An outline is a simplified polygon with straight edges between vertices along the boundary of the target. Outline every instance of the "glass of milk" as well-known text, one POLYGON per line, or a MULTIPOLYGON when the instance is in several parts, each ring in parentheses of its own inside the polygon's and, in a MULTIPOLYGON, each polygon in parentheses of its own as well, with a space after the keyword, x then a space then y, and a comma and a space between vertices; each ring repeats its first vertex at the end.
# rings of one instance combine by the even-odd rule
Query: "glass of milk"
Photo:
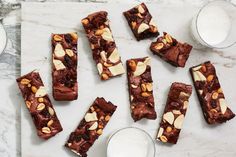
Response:
POLYGON ((155 157, 155 146, 154 142, 149 134, 143 130, 138 128, 132 127, 127 127, 129 128, 124 128, 117 131, 110 137, 108 141, 107 152, 107 157, 155 157))
POLYGON ((2 24, 0 22, 0 54, 3 52, 6 46, 7 42, 7 35, 5 30, 2 24))
POLYGON ((191 28, 192 34, 195 40, 199 42, 202 45, 206 47, 215 48, 226 48, 231 46, 236 43, 236 5, 230 2, 231 1, 221 0, 217 0, 215 1, 209 2, 209 3, 202 7, 198 13, 193 19, 191 24, 191 28))

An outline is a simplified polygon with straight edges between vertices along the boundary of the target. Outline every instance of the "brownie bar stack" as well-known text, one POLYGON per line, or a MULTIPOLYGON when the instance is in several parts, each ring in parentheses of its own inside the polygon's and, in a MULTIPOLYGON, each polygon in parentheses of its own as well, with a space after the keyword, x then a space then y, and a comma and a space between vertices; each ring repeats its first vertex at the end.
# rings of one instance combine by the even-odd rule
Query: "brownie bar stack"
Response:
POLYGON ((138 41, 146 38, 153 37, 157 37, 159 34, 157 27, 147 7, 144 3, 140 3, 142 4, 138 5, 131 9, 123 13, 126 18, 129 25, 134 35, 138 41))
POLYGON ((99 137, 102 134, 105 127, 109 121, 111 117, 115 111, 117 107, 110 102, 108 102, 103 98, 96 98, 96 99, 87 112, 82 120, 79 125, 74 132, 72 132, 66 144, 64 145, 67 147, 73 152, 77 154, 82 157, 86 157, 87 156, 87 152, 89 149, 99 137))
POLYGON ((157 55, 167 62, 174 66, 179 67, 184 67, 187 60, 189 56, 191 49, 192 51, 192 46, 186 43, 181 43, 165 32, 164 32, 162 37, 157 38, 157 41, 151 43, 150 50, 154 53, 152 54, 157 55))
POLYGON ((52 70, 52 79, 53 87, 52 85, 54 99, 60 101, 67 101, 76 100, 78 96, 78 92, 77 73, 77 42, 78 38, 77 33, 72 32, 74 33, 60 34, 52 34, 52 63, 53 61, 52 70))
POLYGON ((44 139, 48 139, 60 132, 62 131, 62 127, 57 117, 56 113, 48 96, 43 83, 40 76, 38 72, 32 72, 28 74, 21 77, 16 80, 23 97, 26 105, 32 117, 34 123, 36 127, 38 136, 44 139))
POLYGON ((201 64, 190 68, 190 71, 198 97, 202 108, 203 114, 207 123, 211 124, 222 123, 227 121, 235 117, 235 115, 230 109, 226 101, 220 84, 217 76, 215 68, 211 63, 212 62, 208 61, 206 62, 201 64))
POLYGON ((192 86, 181 83, 176 82, 171 85, 171 87, 168 96, 167 101, 162 120, 160 126, 157 136, 157 139, 163 142, 167 142, 169 143, 176 144, 178 140, 187 109, 188 108, 189 100, 188 100, 191 95, 192 91, 192 86))
POLYGON ((86 32, 90 45, 93 54, 93 58, 95 62, 101 79, 103 80, 107 80, 112 77, 123 74, 124 72, 124 68, 122 64, 120 54, 119 56, 118 50, 111 31, 107 17, 107 12, 103 11, 101 11, 89 15, 81 21, 86 32))
POLYGON ((143 118, 152 119, 156 119, 157 114, 156 116, 155 107, 153 93, 153 82, 151 74, 151 66, 150 59, 149 57, 145 57, 143 58, 139 58, 127 60, 127 74, 129 90, 130 100, 131 114, 134 121, 137 121, 143 118))

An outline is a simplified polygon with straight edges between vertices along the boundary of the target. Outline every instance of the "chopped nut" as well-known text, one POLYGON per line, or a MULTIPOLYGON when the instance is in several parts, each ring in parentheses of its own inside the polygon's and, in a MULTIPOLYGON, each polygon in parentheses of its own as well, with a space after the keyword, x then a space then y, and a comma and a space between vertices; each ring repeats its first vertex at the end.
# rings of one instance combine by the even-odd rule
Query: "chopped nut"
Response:
POLYGON ((47 126, 50 127, 53 123, 54 121, 51 119, 52 120, 48 121, 47 126))
POLYGON ((93 113, 88 113, 86 114, 84 119, 85 119, 86 122, 97 121, 98 120, 97 117, 97 113, 95 112, 91 112, 93 113))
POLYGON ((138 76, 142 75, 146 70, 146 64, 145 64, 142 62, 138 62, 136 68, 136 69, 133 73, 135 77, 138 76))
POLYGON ((172 43, 172 38, 168 33, 167 35, 166 33, 165 38, 168 43, 172 43))
POLYGON ((66 54, 70 56, 71 57, 75 56, 74 55, 74 54, 73 50, 69 49, 66 49, 66 54))
POLYGON ((46 127, 43 127, 42 130, 43 133, 50 134, 51 132, 50 128, 46 127))
POLYGON ((53 37, 54 40, 57 41, 62 41, 63 38, 59 35, 55 34, 53 37))
POLYGON ((189 102, 188 101, 184 101, 183 109, 187 109, 187 108, 189 104, 189 102))
POLYGON ((100 29, 99 29, 95 32, 96 33, 94 34, 99 36, 103 34, 103 28, 102 30, 100 29))
POLYGON ((100 52, 100 56, 105 63, 107 60, 106 53, 107 52, 104 51, 100 52))
POLYGON ((182 113, 178 110, 173 110, 171 111, 175 114, 180 114, 182 113))
POLYGON ((215 75, 209 75, 207 78, 208 83, 209 82, 213 80, 214 76, 215 75))
POLYGON ((181 129, 183 123, 184 117, 184 115, 182 114, 178 116, 175 120, 174 125, 176 129, 181 129))
POLYGON ((40 86, 36 93, 35 92, 35 97, 44 97, 47 93, 46 89, 44 88, 46 87, 40 86))
POLYGON ((30 82, 27 86, 30 88, 31 86, 30 82))
POLYGON ((89 22, 89 20, 87 19, 83 19, 82 22, 82 24, 87 25, 89 22))
POLYGON ((211 109, 210 111, 214 113, 215 113, 219 112, 215 109, 211 109))
POLYGON ((139 13, 143 14, 145 11, 143 7, 141 6, 143 5, 139 5, 138 8, 139 13))
POLYGON ((137 13, 136 15, 142 19, 144 17, 140 14, 142 13, 137 13))
POLYGON ((212 95, 212 99, 214 99, 214 100, 218 98, 218 93, 216 92, 215 91, 212 95))
POLYGON ((95 111, 94 107, 90 107, 91 112, 94 112, 95 111))
POLYGON ((166 129, 167 134, 168 133, 172 131, 172 129, 169 125, 166 129))
POLYGON ((158 138, 163 134, 164 130, 161 126, 158 132, 157 138, 158 138))
POLYGON ((174 120, 174 116, 172 112, 168 112, 163 115, 163 119, 168 122, 168 123, 172 125, 174 120))
POLYGON ((101 121, 104 120, 104 116, 102 116, 98 119, 101 121))
POLYGON ((38 98, 38 102, 42 103, 43 101, 44 103, 44 98, 40 97, 42 98, 38 98))
POLYGON ((98 129, 97 132, 98 135, 100 135, 104 132, 103 131, 102 129, 98 129))
POLYGON ((134 60, 130 60, 128 64, 129 64, 129 66, 133 72, 134 71, 136 70, 136 64, 134 60))
POLYGON ((28 109, 30 109, 31 105, 31 102, 29 101, 27 101, 25 102, 28 109))
POLYGON ((111 117, 108 115, 105 117, 105 121, 109 121, 111 117))
POLYGON ((140 95, 143 97, 149 97, 151 95, 149 93, 145 92, 144 92, 140 95))
POLYGON ((180 92, 179 98, 186 98, 187 96, 187 98, 191 96, 189 94, 184 92, 180 92))
POLYGON ((31 81, 25 78, 23 78, 20 83, 24 85, 28 85, 31 81))
POLYGON ((203 92, 203 90, 198 90, 198 92, 201 96, 203 92))
POLYGON ((35 93, 37 92, 37 88, 35 86, 31 86, 31 90, 34 94, 35 93))
POLYGON ((65 52, 61 44, 59 43, 57 43, 55 47, 54 52, 57 57, 64 57, 66 53, 65 52))
POLYGON ((48 107, 49 114, 52 116, 54 115, 54 109, 50 107, 48 107))
POLYGON ((108 68, 112 75, 114 76, 122 74, 125 72, 124 69, 123 65, 121 64, 123 63, 119 63, 119 64, 109 67, 108 68))
POLYGON ((109 76, 108 75, 104 73, 104 74, 101 75, 102 79, 105 80, 109 79, 109 76))
POLYGON ((147 83, 146 86, 147 91, 151 92, 153 90, 153 86, 152 83, 147 83))
POLYGON ((131 94, 130 99, 130 101, 133 101, 134 98, 131 94))
POLYGON ((45 104, 43 103, 39 103, 37 107, 37 110, 40 111, 44 109, 45 108, 45 104))
POLYGON ((131 108, 132 110, 136 108, 135 107, 134 105, 131 105, 131 108))
POLYGON ((113 64, 109 64, 106 62, 105 61, 103 65, 106 67, 111 67, 112 65, 113 64))
POLYGON ((155 49, 159 50, 163 48, 164 46, 164 44, 162 43, 158 43, 155 45, 155 49))
POLYGON ((195 67, 191 70, 196 71, 197 71, 202 68, 201 64, 200 66, 195 67))
POLYGON ((165 137, 167 136, 162 135, 161 137, 160 135, 160 140, 163 142, 167 142, 169 140, 165 137))
POLYGON ((96 130, 98 126, 98 122, 95 122, 91 125, 93 126, 89 126, 91 127, 87 130, 96 130))
POLYGON ((118 63, 116 62, 120 61, 120 56, 116 47, 110 55, 108 59, 109 61, 113 63, 118 63))
POLYGON ((135 28, 137 24, 136 22, 132 21, 131 23, 132 29, 136 29, 135 28))
POLYGON ((66 68, 64 64, 63 64, 61 60, 59 60, 53 59, 53 63, 57 71, 58 70, 62 70, 66 68))
POLYGON ((97 70, 98 68, 99 75, 101 75, 103 71, 103 65, 100 63, 97 64, 97 70))
POLYGON ((222 99, 219 99, 220 109, 221 107, 221 112, 223 115, 226 111, 228 107, 226 106, 228 106, 226 100, 224 98, 220 98, 222 99))
POLYGON ((205 65, 202 65, 201 68, 202 71, 205 72, 207 71, 205 70, 207 70, 205 65))
POLYGON ((114 41, 113 36, 112 38, 112 34, 109 28, 104 28, 103 30, 103 34, 101 35, 104 40, 109 41, 114 41))
POLYGON ((193 71, 193 76, 195 81, 206 81, 206 77, 199 71, 195 71, 194 73, 193 71))
POLYGON ((138 87, 139 86, 137 86, 133 84, 131 84, 131 87, 135 89, 138 87))
POLYGON ((78 38, 78 34, 75 32, 74 32, 70 33, 70 34, 74 40, 77 40, 78 38))
POLYGON ((138 34, 140 34, 146 30, 150 28, 148 24, 144 23, 141 23, 139 27, 138 28, 138 34))
POLYGON ((154 18, 152 18, 149 23, 149 25, 155 26, 152 28, 155 28, 157 31, 156 25, 153 19, 154 18))
POLYGON ((146 86, 143 82, 143 84, 141 84, 141 88, 144 93, 146 90, 146 86))
POLYGON ((220 88, 216 91, 219 93, 223 93, 222 89, 220 88))

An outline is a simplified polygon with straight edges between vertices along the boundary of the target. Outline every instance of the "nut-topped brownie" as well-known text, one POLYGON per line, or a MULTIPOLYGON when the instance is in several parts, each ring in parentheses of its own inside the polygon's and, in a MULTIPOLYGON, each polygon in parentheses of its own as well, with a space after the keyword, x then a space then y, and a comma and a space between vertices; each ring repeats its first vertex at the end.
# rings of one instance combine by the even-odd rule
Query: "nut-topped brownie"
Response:
POLYGON ((153 93, 153 82, 151 74, 151 66, 150 59, 149 57, 145 57, 143 58, 139 58, 127 60, 127 74, 129 91, 130 99, 130 105, 132 118, 136 121, 137 121, 144 118, 151 119, 156 119, 157 114, 156 116, 155 107, 153 93))
POLYGON ((73 32, 74 33, 60 34, 52 34, 52 40, 51 38, 52 46, 52 86, 53 96, 55 100, 62 101, 67 101, 76 100, 78 95, 77 71, 77 44, 78 38, 77 33, 73 32))
POLYGON ((138 41, 146 38, 153 37, 157 37, 159 34, 158 29, 147 7, 144 3, 142 3, 123 13, 126 18, 129 25, 134 35, 138 41))
POLYGON ((84 117, 75 131, 71 133, 69 138, 65 146, 71 150, 73 152, 82 157, 87 157, 87 153, 90 148, 103 132, 104 129, 117 107, 110 102, 108 102, 103 98, 96 98, 96 99, 89 109, 86 113, 84 117))
POLYGON ((225 97, 218 79, 214 65, 209 61, 206 62, 201 64, 190 68, 190 73, 191 73, 195 88, 202 108, 203 114, 205 119, 208 124, 213 124, 222 123, 227 121, 235 117, 235 114, 229 109, 227 101, 226 103, 225 97))
POLYGON ((158 133, 157 135, 157 139, 165 143, 166 142, 174 144, 176 144, 178 140, 179 136, 183 123, 188 107, 189 102, 189 98, 191 95, 192 91, 192 87, 193 86, 182 83, 176 82, 171 85, 171 87, 168 96, 166 105, 158 133))
POLYGON ((112 77, 123 74, 124 72, 124 68, 115 42, 109 25, 109 21, 107 18, 108 13, 104 11, 100 11, 89 15, 85 18, 82 21, 82 23, 88 38, 92 52, 94 61, 95 61, 100 77, 103 80, 107 80, 112 77))
POLYGON ((55 111, 45 89, 44 85, 38 72, 32 72, 21 77, 16 80, 25 102, 26 106, 32 117, 34 123, 36 127, 38 136, 44 139, 48 139, 55 135, 63 130, 61 125, 58 119, 55 111))
POLYGON ((156 42, 152 42, 150 48, 154 55, 157 55, 164 60, 174 66, 179 67, 184 67, 187 60, 192 49, 192 46, 187 43, 182 43, 178 41, 170 35, 164 31, 163 36, 157 38, 156 42))

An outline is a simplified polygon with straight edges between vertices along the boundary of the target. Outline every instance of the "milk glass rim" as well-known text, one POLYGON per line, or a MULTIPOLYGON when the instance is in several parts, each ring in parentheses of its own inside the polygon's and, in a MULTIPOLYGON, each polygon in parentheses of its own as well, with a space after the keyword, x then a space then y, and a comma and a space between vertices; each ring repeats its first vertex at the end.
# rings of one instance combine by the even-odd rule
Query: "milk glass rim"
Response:
POLYGON ((145 131, 145 130, 135 127, 126 127, 119 129, 113 133, 112 134, 109 138, 108 140, 106 154, 108 150, 108 146, 112 138, 118 133, 123 130, 130 129, 134 129, 138 130, 142 132, 146 135, 147 135, 148 138, 149 136, 150 141, 151 139, 153 150, 154 148, 154 155, 153 153, 154 156, 152 157, 155 157, 156 152, 155 143, 151 136, 149 135, 150 134, 145 131))
POLYGON ((8 40, 7 33, 3 24, 0 22, 0 26, 1 24, 0 28, 1 26, 4 32, 5 36, 6 37, 4 43, 5 41, 5 44, 2 50, 1 52, 0 50, 0 55, 3 53, 6 48, 8 40))
POLYGON ((232 46, 236 43, 236 41, 235 41, 232 43, 226 46, 220 47, 215 46, 217 47, 215 47, 207 43, 201 36, 198 29, 198 21, 199 15, 202 11, 204 9, 209 5, 213 4, 211 3, 220 2, 224 2, 229 4, 236 8, 236 4, 233 3, 229 0, 213 0, 215 1, 211 1, 202 6, 200 10, 198 12, 195 21, 196 19, 196 23, 195 26, 197 31, 197 35, 198 34, 200 38, 204 43, 205 44, 209 47, 212 48, 221 49, 228 48, 232 46))

